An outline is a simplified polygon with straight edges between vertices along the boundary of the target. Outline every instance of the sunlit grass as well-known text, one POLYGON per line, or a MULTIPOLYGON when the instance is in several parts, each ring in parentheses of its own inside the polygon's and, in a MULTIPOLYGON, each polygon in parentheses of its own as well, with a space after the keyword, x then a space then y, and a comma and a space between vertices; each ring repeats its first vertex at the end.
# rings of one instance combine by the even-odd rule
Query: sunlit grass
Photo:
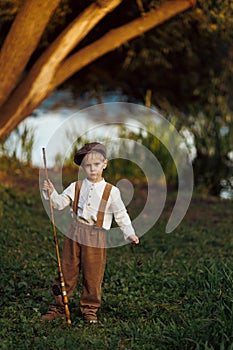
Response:
MULTIPOLYGON (((233 208, 233 203, 195 197, 187 216, 181 225, 171 234, 165 234, 166 218, 160 219, 153 229, 141 238, 141 244, 133 249, 129 245, 119 248, 109 249, 103 287, 103 303, 99 314, 100 324, 89 326, 84 324, 78 315, 79 296, 81 288, 80 281, 70 304, 72 324, 68 326, 65 321, 59 320, 44 324, 40 320, 41 314, 46 311, 51 298, 50 284, 57 271, 51 225, 42 205, 39 194, 27 194, 17 193, 11 189, 0 188, 1 197, 0 201, 1 279, 1 349, 56 349, 60 347, 64 349, 186 349, 233 349, 233 338, 232 334, 233 324, 233 246, 231 213, 233 208), (137 261, 141 260, 142 264, 138 266, 137 261)), ((61 247, 63 235, 59 233, 59 242, 61 247)))

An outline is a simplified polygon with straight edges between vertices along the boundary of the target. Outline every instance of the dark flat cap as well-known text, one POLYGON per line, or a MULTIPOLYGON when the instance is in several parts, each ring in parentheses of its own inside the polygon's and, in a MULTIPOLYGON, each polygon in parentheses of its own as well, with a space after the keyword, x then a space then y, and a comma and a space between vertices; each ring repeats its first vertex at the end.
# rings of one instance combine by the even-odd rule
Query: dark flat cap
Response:
POLYGON ((106 149, 104 145, 100 143, 96 142, 91 142, 93 143, 88 143, 84 145, 81 149, 78 150, 74 157, 74 161, 77 165, 81 165, 82 161, 86 154, 87 154, 93 151, 100 153, 106 158, 106 149))

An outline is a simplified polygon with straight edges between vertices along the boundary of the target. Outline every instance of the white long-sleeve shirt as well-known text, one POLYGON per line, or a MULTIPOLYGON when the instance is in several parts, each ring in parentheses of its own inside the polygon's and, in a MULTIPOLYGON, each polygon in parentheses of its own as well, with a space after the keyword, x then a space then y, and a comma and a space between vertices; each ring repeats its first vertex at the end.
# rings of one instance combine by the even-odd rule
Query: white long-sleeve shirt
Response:
MULTIPOLYGON (((97 183, 93 183, 86 179, 84 179, 80 190, 78 208, 77 217, 84 220, 87 224, 92 225, 96 223, 98 210, 103 193, 106 183, 104 179, 97 183)), ((109 198, 106 206, 103 224, 103 229, 109 230, 111 226, 113 217, 113 214, 116 222, 122 231, 126 241, 129 236, 135 235, 135 232, 125 206, 121 198, 120 192, 118 188, 112 185, 112 187, 109 198)), ((61 210, 70 205, 72 213, 75 191, 75 186, 76 182, 73 182, 59 195, 55 189, 52 193, 51 198, 52 204, 55 209, 61 210)), ((43 191, 45 199, 48 199, 47 193, 43 191)))

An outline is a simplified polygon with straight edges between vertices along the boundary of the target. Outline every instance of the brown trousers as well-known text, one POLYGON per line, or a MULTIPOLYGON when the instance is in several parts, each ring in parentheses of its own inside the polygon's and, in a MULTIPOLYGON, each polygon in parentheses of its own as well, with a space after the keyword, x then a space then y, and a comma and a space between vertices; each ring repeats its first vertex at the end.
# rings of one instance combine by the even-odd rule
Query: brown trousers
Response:
MULTIPOLYGON (((76 286, 80 271, 82 271, 82 292, 80 298, 80 309, 84 319, 95 319, 97 318, 96 314, 101 304, 101 290, 105 267, 106 261, 105 235, 106 231, 102 229, 87 225, 78 221, 75 228, 73 223, 68 236, 65 237, 62 254, 62 267, 66 288, 68 298, 71 297, 76 286)), ((59 279, 56 278, 52 287, 56 305, 62 305, 62 298, 59 293, 59 279)))

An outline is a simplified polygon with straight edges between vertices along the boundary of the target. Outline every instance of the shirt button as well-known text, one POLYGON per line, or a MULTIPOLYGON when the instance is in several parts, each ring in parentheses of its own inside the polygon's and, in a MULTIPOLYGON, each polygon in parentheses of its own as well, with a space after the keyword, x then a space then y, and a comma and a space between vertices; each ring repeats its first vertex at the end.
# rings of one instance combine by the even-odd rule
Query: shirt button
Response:
POLYGON ((89 206, 90 206, 90 203, 86 204, 89 206))

